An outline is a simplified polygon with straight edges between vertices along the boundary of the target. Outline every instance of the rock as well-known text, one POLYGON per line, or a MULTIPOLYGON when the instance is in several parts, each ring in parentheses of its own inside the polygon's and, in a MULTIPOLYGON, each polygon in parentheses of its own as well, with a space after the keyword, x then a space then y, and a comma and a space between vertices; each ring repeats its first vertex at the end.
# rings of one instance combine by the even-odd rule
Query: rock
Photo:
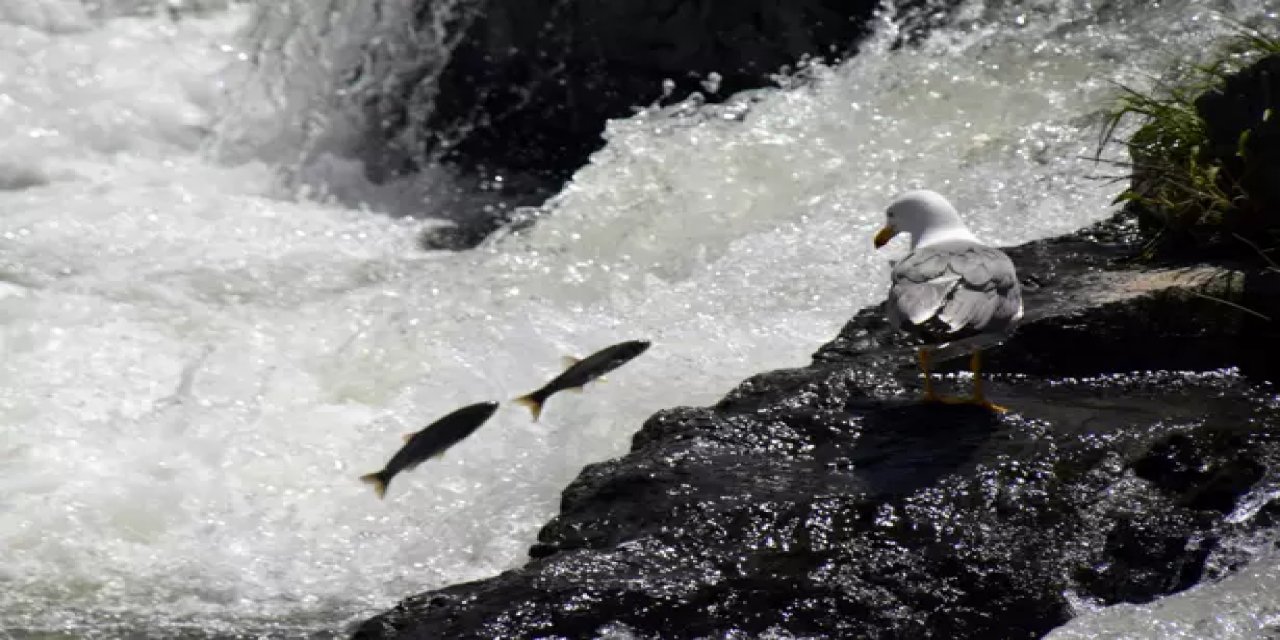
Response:
POLYGON ((621 630, 643 638, 754 637, 769 633, 868 638, 1037 638, 1073 616, 1067 592, 1102 603, 1144 602, 1194 585, 1206 576, 1206 560, 1227 537, 1274 524, 1274 513, 1250 493, 1268 468, 1280 462, 1280 409, 1274 401, 1276 329, 1260 316, 1280 317, 1277 274, 1210 265, 1139 268, 1120 259, 1133 249, 1130 227, 1110 224, 1062 238, 1034 243, 1010 251, 1025 282, 1030 312, 1027 323, 1010 341, 989 351, 990 394, 1015 410, 1001 417, 969 406, 917 404, 918 382, 907 340, 887 327, 879 307, 862 311, 804 368, 766 373, 747 380, 714 407, 665 409, 646 421, 625 457, 588 466, 564 492, 560 514, 542 530, 527 565, 495 577, 412 597, 360 627, 355 638, 593 637, 621 630))
POLYGON ((1280 205, 1280 90, 1280 53, 1272 53, 1232 74, 1202 73, 1194 82, 1210 85, 1188 105, 1187 93, 1198 90, 1199 83, 1180 89, 1128 139, 1128 146, 1133 162, 1129 208, 1138 216, 1154 248, 1163 254, 1216 259, 1249 256, 1257 263, 1267 262, 1280 237, 1280 226, 1273 213, 1280 205), (1185 114, 1176 118, 1161 111, 1185 114))
MULTIPOLYGON (((428 249, 470 249, 498 228, 510 227, 516 211, 538 206, 560 189, 602 144, 607 120, 628 117, 644 107, 716 103, 748 89, 776 85, 778 74, 791 72, 814 58, 834 63, 852 54, 866 33, 879 0, 685 0, 588 2, 584 0, 412 0, 403 39, 373 37, 359 45, 362 63, 343 76, 363 113, 361 130, 350 153, 369 181, 380 186, 417 178, 434 185, 437 181, 421 172, 443 167, 458 197, 433 197, 434 216, 453 222, 455 229, 424 235, 421 244, 428 249)), ((906 0, 895 4, 901 45, 947 22, 959 0, 906 0)), ((396 215, 415 215, 414 204, 392 203, 396 215)))
POLYGON ((1208 144, 1202 152, 1202 160, 1223 166, 1218 180, 1226 193, 1233 193, 1237 184, 1245 197, 1241 209, 1231 221, 1237 231, 1255 237, 1275 227, 1272 214, 1280 205, 1280 52, 1267 56, 1225 79, 1221 85, 1202 94, 1195 101, 1196 111, 1206 124, 1208 144))
MULTIPOLYGON (((463 30, 433 92, 411 92, 417 81, 400 82, 401 91, 380 96, 370 107, 378 115, 370 121, 383 123, 378 135, 394 145, 431 149, 466 168, 497 173, 536 174, 558 186, 601 145, 600 135, 607 119, 629 116, 633 109, 662 99, 664 80, 675 81, 675 96, 697 91, 719 96, 769 83, 769 76, 807 56, 843 56, 861 35, 876 3, 865 0, 808 0, 786 3, 751 0, 637 1, 600 2, 536 0, 488 0, 459 22, 463 30), (720 76, 719 86, 708 92, 703 85, 715 72, 720 76), (430 117, 414 118, 415 110, 430 117)), ((419 29, 434 22, 424 17, 437 9, 435 0, 419 0, 419 29)), ((391 173, 412 168, 412 152, 397 155, 405 165, 386 167, 391 173)))
MULTIPOLYGON (((417 0, 412 30, 419 32, 446 29, 455 45, 447 54, 432 49, 421 61, 409 61, 395 77, 378 80, 381 90, 366 101, 366 120, 374 125, 360 154, 378 183, 416 171, 423 162, 440 160, 487 181, 495 177, 524 184, 509 195, 519 207, 555 193, 603 142, 601 134, 608 119, 628 117, 639 107, 682 100, 696 91, 712 103, 745 89, 771 85, 774 75, 810 56, 838 61, 854 51, 879 3, 874 0, 685 0, 588 2, 584 0, 486 0, 467 4, 417 0)), ((939 24, 951 1, 940 3, 904 2, 901 13, 917 7, 921 29, 939 24)), ((371 61, 389 55, 372 44, 371 61)))

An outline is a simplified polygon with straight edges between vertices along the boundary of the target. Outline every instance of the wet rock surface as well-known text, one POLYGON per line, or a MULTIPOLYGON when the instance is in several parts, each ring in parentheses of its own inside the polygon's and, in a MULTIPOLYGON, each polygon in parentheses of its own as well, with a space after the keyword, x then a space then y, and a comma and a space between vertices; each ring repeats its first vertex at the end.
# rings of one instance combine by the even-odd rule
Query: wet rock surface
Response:
MULTIPOLYGON (((372 180, 382 182, 419 171, 423 163, 443 162, 501 199, 496 206, 450 214, 461 228, 455 233, 424 238, 427 248, 466 249, 506 222, 514 208, 536 205, 556 193, 604 142, 602 134, 609 119, 632 116, 638 108, 682 101, 694 96, 714 103, 746 89, 775 85, 774 76, 811 57, 836 62, 855 52, 879 3, 874 0, 617 0, 605 3, 576 0, 420 0, 406 29, 416 33, 449 32, 450 50, 397 63, 401 70, 364 101, 366 120, 372 124, 359 154, 372 180)), ((951 2, 900 2, 904 38, 941 23, 951 2)), ((371 43, 373 58, 390 55, 371 43)))
MULTIPOLYGON (((1265 353, 1277 344, 1274 324, 1258 315, 1277 316, 1276 274, 1213 265, 1130 268, 1121 259, 1132 249, 1122 225, 1107 226, 1010 250, 1027 288, 1030 318, 1014 338, 988 352, 989 394, 1014 410, 1001 416, 967 405, 920 405, 910 342, 887 327, 878 308, 861 311, 806 367, 751 377, 714 407, 666 409, 645 422, 625 457, 589 466, 564 492, 561 513, 542 530, 527 565, 493 578, 411 597, 358 629, 356 638, 596 637, 621 630, 642 638, 759 637, 774 633, 850 638, 1035 638, 1073 617, 1069 594, 1101 604, 1151 601, 1232 568, 1223 542, 1273 522, 1279 510, 1257 495, 1264 476, 1280 462, 1280 404, 1271 383, 1277 371, 1265 353)), ((943 389, 967 394, 968 379, 951 375, 943 389)), ((959 357, 944 368, 964 369, 959 357)))
POLYGON ((1138 216, 1148 236, 1152 237, 1151 252, 1209 259, 1252 256, 1255 262, 1270 264, 1272 252, 1280 241, 1280 226, 1274 213, 1280 205, 1280 93, 1275 88, 1280 80, 1280 52, 1261 41, 1242 46, 1256 54, 1269 52, 1234 72, 1203 71, 1197 79, 1181 82, 1187 122, 1174 127, 1175 118, 1151 116, 1126 142, 1133 161, 1128 207, 1138 216))
MULTIPOLYGON (((806 56, 843 57, 863 34, 877 3, 864 0, 802 0, 784 3, 755 0, 636 1, 592 2, 573 0, 487 0, 448 6, 461 33, 433 93, 414 96, 415 82, 403 82, 405 94, 389 93, 372 105, 385 140, 406 140, 444 152, 444 159, 487 170, 538 174, 555 183, 565 181, 602 142, 600 136, 606 119, 629 116, 634 108, 662 100, 666 79, 675 83, 670 95, 683 97, 696 90, 714 98, 770 83, 769 77, 806 56)), ((436 25, 440 2, 418 2, 416 29, 436 25)))
POLYGON ((1255 235, 1274 226, 1272 213, 1280 204, 1280 112, 1280 90, 1280 52, 1265 57, 1226 78, 1220 86, 1204 93, 1195 100, 1196 113, 1206 122, 1208 143, 1202 153, 1205 161, 1219 163, 1224 168, 1218 182, 1229 192, 1232 185, 1238 184, 1246 197, 1245 209, 1234 222, 1239 227, 1238 232, 1255 235))

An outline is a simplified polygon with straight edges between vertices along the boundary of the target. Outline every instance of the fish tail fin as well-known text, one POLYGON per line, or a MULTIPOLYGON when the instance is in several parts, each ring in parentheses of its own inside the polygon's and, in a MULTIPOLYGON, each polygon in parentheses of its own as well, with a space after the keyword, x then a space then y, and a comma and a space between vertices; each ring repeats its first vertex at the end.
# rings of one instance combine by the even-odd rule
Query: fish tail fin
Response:
POLYGON ((384 499, 389 479, 383 470, 379 472, 364 475, 359 478, 362 482, 372 485, 376 494, 379 499, 384 499))
POLYGON ((537 422, 540 416, 545 398, 536 392, 513 399, 514 402, 528 408, 532 415, 533 422, 537 422))

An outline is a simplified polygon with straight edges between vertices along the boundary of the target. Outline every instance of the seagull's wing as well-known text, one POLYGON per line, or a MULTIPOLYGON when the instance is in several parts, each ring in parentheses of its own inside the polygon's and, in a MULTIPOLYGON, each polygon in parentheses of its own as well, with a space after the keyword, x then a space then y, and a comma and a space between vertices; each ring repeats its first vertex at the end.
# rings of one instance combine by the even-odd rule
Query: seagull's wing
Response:
POLYGON ((897 264, 893 270, 887 311, 890 321, 896 326, 905 328, 909 325, 923 326, 935 320, 943 324, 949 334, 968 330, 979 332, 1001 331, 1016 323, 1022 315, 1021 292, 1014 267, 1009 258, 1001 251, 971 241, 953 241, 931 246, 918 248, 897 264))

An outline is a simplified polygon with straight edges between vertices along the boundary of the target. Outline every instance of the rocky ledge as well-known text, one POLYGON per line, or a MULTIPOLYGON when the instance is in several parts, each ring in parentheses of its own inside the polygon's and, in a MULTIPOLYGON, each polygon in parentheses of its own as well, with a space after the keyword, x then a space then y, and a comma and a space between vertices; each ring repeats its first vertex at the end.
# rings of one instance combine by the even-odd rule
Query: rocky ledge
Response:
MULTIPOLYGON (((1231 541, 1280 519, 1280 509, 1261 493, 1280 461, 1280 407, 1273 388, 1278 272, 1221 264, 1136 266, 1123 260, 1134 249, 1127 225, 1114 220, 1085 232, 1010 249, 1027 289, 1029 319, 1010 341, 989 351, 990 395, 1014 409, 1001 417, 967 405, 920 405, 911 345, 887 327, 878 308, 862 310, 805 368, 771 372, 749 379, 714 407, 666 409, 645 422, 625 457, 589 466, 564 492, 561 513, 542 530, 527 565, 496 577, 414 596, 357 629, 360 640, 403 638, 659 637, 1036 638, 1073 617, 1073 598, 1101 604, 1148 601, 1231 571, 1246 559, 1231 541)), ((967 382, 961 373, 946 384, 966 388, 967 382)))

